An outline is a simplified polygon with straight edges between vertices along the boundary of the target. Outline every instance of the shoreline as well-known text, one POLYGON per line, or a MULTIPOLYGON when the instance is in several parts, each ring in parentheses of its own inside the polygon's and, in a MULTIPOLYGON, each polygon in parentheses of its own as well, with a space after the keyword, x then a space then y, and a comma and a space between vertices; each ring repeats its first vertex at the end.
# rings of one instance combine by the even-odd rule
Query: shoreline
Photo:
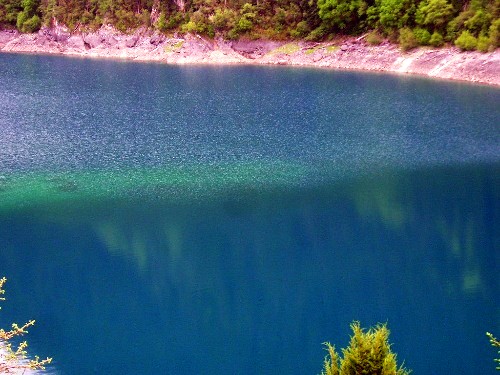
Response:
POLYGON ((268 41, 264 40, 244 41, 230 41, 219 39, 208 39, 189 34, 169 37, 149 29, 142 28, 137 30, 132 34, 124 34, 109 26, 105 26, 95 32, 89 33, 70 33, 63 25, 50 28, 43 28, 36 34, 22 34, 15 31, 6 30, 0 31, 0 52, 42 54, 96 58, 105 58, 174 64, 247 65, 275 65, 331 69, 349 71, 384 72, 482 84, 500 87, 500 50, 486 53, 474 52, 463 52, 454 47, 431 48, 422 47, 403 53, 397 45, 386 42, 376 46, 369 45, 361 38, 340 38, 336 41, 319 43, 302 41, 268 41))

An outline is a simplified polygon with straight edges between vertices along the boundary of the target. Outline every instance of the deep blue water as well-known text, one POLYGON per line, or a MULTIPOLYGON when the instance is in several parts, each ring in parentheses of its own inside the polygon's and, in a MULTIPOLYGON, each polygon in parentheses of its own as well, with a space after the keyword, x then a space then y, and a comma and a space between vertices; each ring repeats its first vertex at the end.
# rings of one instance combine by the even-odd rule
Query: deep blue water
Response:
POLYGON ((321 344, 328 340, 340 348, 348 345, 350 322, 359 319, 364 327, 387 321, 397 358, 417 374, 494 374, 496 350, 489 346, 486 330, 500 336, 499 274, 500 172, 500 89, 407 77, 301 69, 253 67, 176 67, 153 64, 0 54, 0 275, 8 276, 7 298, 0 313, 0 327, 34 318, 38 321, 27 337, 31 353, 53 357, 55 374, 319 374, 325 353, 321 344))

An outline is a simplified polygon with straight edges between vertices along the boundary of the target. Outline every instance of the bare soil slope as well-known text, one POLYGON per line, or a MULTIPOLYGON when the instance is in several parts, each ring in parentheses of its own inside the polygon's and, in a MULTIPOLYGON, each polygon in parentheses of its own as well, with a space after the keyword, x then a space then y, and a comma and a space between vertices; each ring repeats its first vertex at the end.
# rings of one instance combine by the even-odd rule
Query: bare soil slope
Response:
POLYGON ((414 74, 438 78, 474 82, 500 86, 500 54, 498 50, 489 53, 469 52, 462 52, 456 48, 420 48, 404 53, 396 46, 387 42, 374 47, 366 44, 363 39, 348 38, 329 43, 257 41, 227 41, 219 39, 209 40, 196 35, 189 35, 170 37, 145 29, 139 29, 129 35, 121 33, 109 26, 104 27, 93 33, 79 32, 71 33, 64 25, 51 28, 42 28, 37 34, 21 34, 15 31, 0 31, 0 51, 6 52, 72 55, 85 57, 112 58, 152 61, 158 61, 175 64, 272 64, 306 66, 351 70, 362 70, 414 74))

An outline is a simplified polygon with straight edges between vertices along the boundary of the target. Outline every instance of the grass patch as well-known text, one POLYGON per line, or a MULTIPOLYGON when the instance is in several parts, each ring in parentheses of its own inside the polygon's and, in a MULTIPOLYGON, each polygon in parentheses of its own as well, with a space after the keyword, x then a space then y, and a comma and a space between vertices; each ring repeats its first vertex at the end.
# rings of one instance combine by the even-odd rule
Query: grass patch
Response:
POLYGON ((293 42, 281 46, 273 50, 268 53, 270 55, 284 54, 289 55, 299 51, 300 49, 300 45, 299 47, 298 43, 293 43, 293 42))
POLYGON ((338 46, 334 45, 330 45, 326 46, 317 46, 313 48, 307 49, 305 52, 306 55, 310 55, 313 54, 318 51, 322 51, 326 53, 332 53, 338 50, 339 48, 338 46))
POLYGON ((183 40, 179 40, 179 41, 169 44, 164 47, 164 49, 166 53, 173 52, 178 52, 182 49, 184 41, 183 40))

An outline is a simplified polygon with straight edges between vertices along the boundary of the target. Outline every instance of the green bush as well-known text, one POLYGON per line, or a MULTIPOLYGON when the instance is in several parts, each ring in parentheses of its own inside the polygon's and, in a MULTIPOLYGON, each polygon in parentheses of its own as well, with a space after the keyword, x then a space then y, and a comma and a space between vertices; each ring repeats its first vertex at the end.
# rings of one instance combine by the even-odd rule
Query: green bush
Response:
POLYGON ((20 12, 17 17, 16 26, 18 30, 22 31, 23 24, 28 20, 28 16, 27 12, 23 12, 25 11, 21 12, 20 12))
POLYGON ((230 40, 237 40, 239 38, 239 34, 236 28, 232 28, 227 34, 227 38, 230 40))
POLYGON ((374 4, 378 4, 378 8, 376 5, 369 8, 367 12, 368 16, 371 20, 372 23, 376 23, 378 18, 379 23, 385 32, 389 32, 393 30, 396 30, 408 25, 408 22, 410 18, 410 13, 414 12, 414 10, 410 0, 377 0, 374 4))
POLYGON ((463 31, 460 35, 455 41, 454 44, 462 50, 465 51, 475 50, 477 46, 477 39, 468 31, 463 31))
POLYGON ((446 29, 446 40, 451 42, 455 40, 459 35, 460 31, 464 29, 464 25, 466 21, 474 15, 473 11, 469 9, 460 12, 458 16, 453 19, 447 24, 446 29))
POLYGON ((493 49, 494 49, 500 46, 500 18, 492 22, 492 23, 489 29, 490 44, 493 49))
POLYGON ((16 25, 18 29, 19 30, 24 33, 32 33, 40 29, 41 25, 41 19, 36 15, 31 16, 33 17, 29 17, 28 12, 24 11, 18 14, 16 25))
POLYGON ((420 28, 416 28, 412 31, 419 45, 426 45, 430 44, 431 35, 429 31, 425 29, 420 28))
POLYGON ((404 28, 400 30, 398 41, 402 50, 404 51, 408 51, 418 46, 418 42, 412 30, 408 28, 404 28))
POLYGON ((366 37, 366 42, 371 45, 380 45, 383 41, 383 37, 376 31, 371 31, 366 37))
POLYGON ((162 12, 154 25, 159 31, 164 32, 167 30, 167 22, 164 11, 162 12))
POLYGON ((212 18, 212 23, 215 29, 219 31, 225 31, 234 28, 235 24, 236 16, 235 12, 229 9, 216 9, 215 13, 212 18))
POLYGON ((429 44, 433 46, 438 47, 442 46, 444 44, 443 37, 439 32, 435 31, 431 36, 430 41, 429 39, 429 44))
POLYGON ((290 31, 290 36, 293 38, 302 38, 309 34, 310 30, 310 28, 307 22, 305 21, 301 21, 297 24, 296 28, 290 31))
POLYGON ((323 40, 328 33, 328 30, 326 26, 322 25, 321 25, 309 33, 309 34, 305 39, 309 41, 318 41, 323 40))
POLYGON ((484 53, 489 51, 490 45, 490 38, 484 35, 480 35, 477 40, 477 44, 476 49, 479 51, 484 53))
POLYGON ((325 343, 328 354, 324 361, 324 366, 321 375, 359 375, 363 374, 376 375, 407 375, 411 372, 402 367, 397 366, 396 354, 392 352, 388 339, 390 333, 386 325, 379 325, 366 331, 361 328, 359 322, 352 322, 351 327, 353 332, 348 347, 342 350, 343 359, 337 354, 334 347, 329 343, 325 343))
POLYGON ((240 17, 236 25, 236 27, 239 32, 245 32, 250 31, 253 27, 253 23, 251 19, 250 19, 244 15, 245 16, 240 17))
MULTIPOLYGON (((486 331, 486 335, 487 335, 492 346, 496 348, 500 348, 500 341, 493 336, 494 335, 486 331)), ((500 358, 495 359, 494 360, 498 365, 495 369, 500 371, 500 358)), ((500 354, 500 349, 498 352, 499 356, 500 354)))
POLYGON ((190 21, 187 23, 182 25, 181 27, 181 31, 185 33, 193 33, 197 32, 197 26, 195 22, 194 21, 190 21))
POLYGON ((133 11, 121 10, 117 10, 116 13, 116 17, 117 19, 115 23, 115 27, 122 32, 125 33, 131 29, 132 29, 138 26, 139 24, 138 19, 137 21, 136 15, 133 11))
POLYGON ((444 26, 449 22, 454 11, 452 4, 447 1, 449 0, 423 0, 418 6, 418 8, 415 14, 415 21, 418 25, 427 26, 431 26, 439 29, 444 26))
POLYGON ((486 33, 491 23, 491 15, 484 10, 480 9, 475 12, 473 16, 464 22, 465 28, 469 31, 475 36, 482 32, 482 33, 486 33))
POLYGON ((22 31, 28 33, 32 33, 39 30, 41 25, 41 21, 39 17, 35 14, 34 16, 24 22, 22 27, 22 31))
POLYGON ((240 11, 241 16, 236 23, 234 27, 230 32, 236 39, 239 34, 248 32, 252 30, 254 26, 254 21, 257 15, 255 6, 249 3, 245 3, 240 11))
POLYGON ((159 31, 164 32, 175 28, 179 26, 184 20, 184 16, 180 13, 176 13, 170 14, 167 19, 167 17, 163 11, 154 25, 159 31))
MULTIPOLYGON (((0 374, 20 373, 24 374, 26 370, 45 370, 45 366, 51 363, 52 358, 47 358, 42 360, 36 355, 34 360, 28 360, 26 348, 28 345, 26 341, 21 342, 16 349, 13 347, 11 342, 28 333, 27 329, 35 324, 35 320, 31 320, 21 326, 20 325, 13 323, 10 330, 0 329, 0 346, 3 350, 0 354, 0 374)), ((5 291, 3 287, 7 280, 5 277, 0 279, 0 301, 5 301, 4 297, 5 291)))

